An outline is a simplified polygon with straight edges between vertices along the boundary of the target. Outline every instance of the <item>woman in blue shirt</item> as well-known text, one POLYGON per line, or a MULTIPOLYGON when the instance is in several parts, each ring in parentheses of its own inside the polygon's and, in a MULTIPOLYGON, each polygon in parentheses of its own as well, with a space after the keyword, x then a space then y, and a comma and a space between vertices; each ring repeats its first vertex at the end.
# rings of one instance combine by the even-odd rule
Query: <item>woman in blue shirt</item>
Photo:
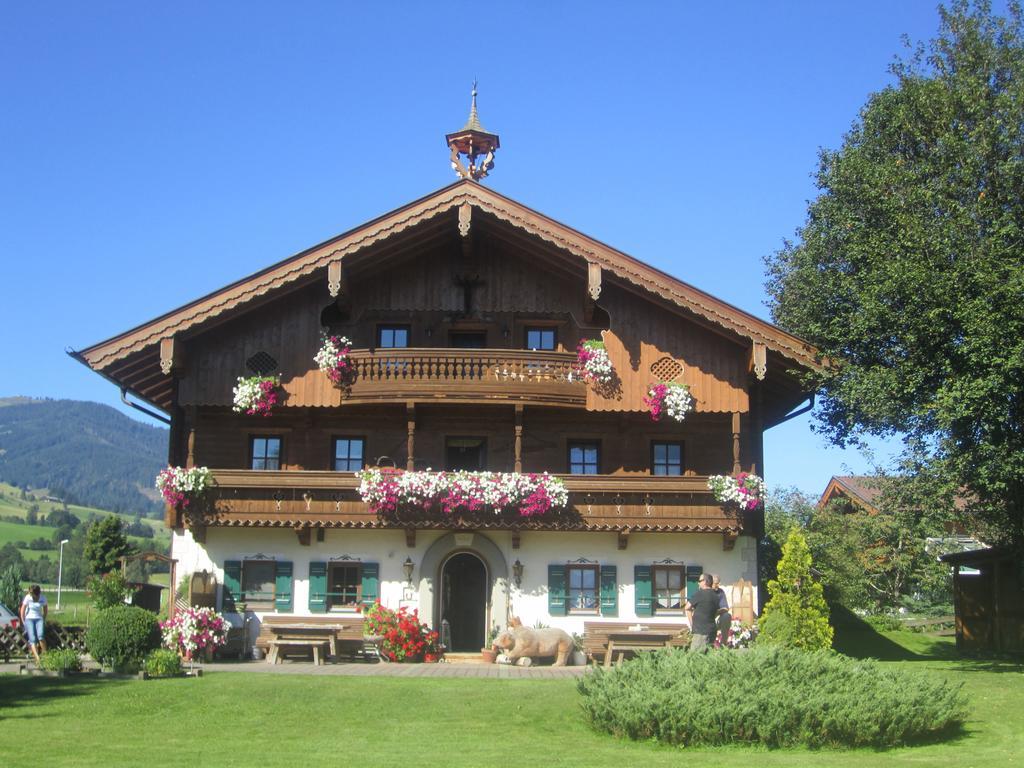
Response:
POLYGON ((41 593, 41 587, 37 584, 33 584, 30 588, 22 602, 20 610, 21 619, 24 626, 30 647, 38 665, 40 660, 40 652, 46 653, 44 621, 48 611, 47 599, 41 593))

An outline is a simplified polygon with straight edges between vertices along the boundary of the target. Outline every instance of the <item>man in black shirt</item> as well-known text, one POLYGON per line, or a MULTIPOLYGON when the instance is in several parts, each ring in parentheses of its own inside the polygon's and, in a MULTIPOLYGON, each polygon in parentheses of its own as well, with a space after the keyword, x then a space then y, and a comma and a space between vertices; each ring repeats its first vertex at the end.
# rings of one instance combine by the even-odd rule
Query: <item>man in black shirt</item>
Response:
POLYGON ((690 622, 691 632, 690 651, 703 651, 713 644, 716 631, 716 619, 719 608, 719 597, 712 587, 713 580, 711 574, 701 574, 699 581, 699 591, 686 604, 687 615, 690 622))

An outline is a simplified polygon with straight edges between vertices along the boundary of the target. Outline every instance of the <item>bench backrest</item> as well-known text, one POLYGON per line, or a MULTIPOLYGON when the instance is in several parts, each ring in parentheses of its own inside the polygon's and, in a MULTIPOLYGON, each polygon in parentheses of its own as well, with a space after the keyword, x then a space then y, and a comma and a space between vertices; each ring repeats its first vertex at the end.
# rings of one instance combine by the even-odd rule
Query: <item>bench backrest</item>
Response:
MULTIPOLYGON (((636 626, 638 622, 603 622, 584 622, 584 652, 591 655, 604 653, 610 634, 630 631, 630 627, 636 626)), ((672 632, 674 636, 669 643, 673 647, 685 647, 689 644, 690 634, 688 625, 680 623, 649 623, 640 625, 651 631, 659 631, 672 632)))
MULTIPOLYGON (((356 614, 352 616, 305 616, 283 615, 267 615, 262 619, 258 636, 256 642, 257 647, 266 649, 273 637, 269 627, 282 627, 302 625, 321 625, 327 627, 341 627, 336 636, 339 641, 363 641, 363 620, 361 615, 356 614)), ((293 634, 288 635, 297 638, 304 637, 300 629, 293 634)), ((310 634, 305 637, 315 638, 315 634, 310 634)))

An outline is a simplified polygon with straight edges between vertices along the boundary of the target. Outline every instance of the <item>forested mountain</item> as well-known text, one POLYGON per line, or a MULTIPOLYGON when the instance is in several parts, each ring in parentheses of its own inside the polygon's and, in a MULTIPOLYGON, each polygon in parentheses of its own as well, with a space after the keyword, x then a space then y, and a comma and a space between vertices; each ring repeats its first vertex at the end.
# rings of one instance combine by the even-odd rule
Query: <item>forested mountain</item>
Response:
POLYGON ((156 475, 166 464, 168 430, 139 423, 111 407, 91 402, 64 400, 39 400, 21 397, 0 398, 0 480, 23 487, 48 488, 52 495, 71 503, 98 507, 119 512, 156 516, 162 508, 153 484, 156 475))

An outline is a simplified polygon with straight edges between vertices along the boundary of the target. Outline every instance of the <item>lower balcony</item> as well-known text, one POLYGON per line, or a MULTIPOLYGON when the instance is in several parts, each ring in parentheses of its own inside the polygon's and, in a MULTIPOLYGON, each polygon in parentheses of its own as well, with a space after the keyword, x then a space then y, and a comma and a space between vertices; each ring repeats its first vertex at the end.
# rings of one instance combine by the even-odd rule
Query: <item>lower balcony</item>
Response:
POLYGON ((728 549, 742 530, 756 530, 755 519, 718 503, 708 489, 706 476, 675 477, 612 475, 553 475, 562 481, 569 495, 566 506, 535 517, 484 510, 475 514, 447 514, 436 508, 401 509, 396 515, 378 515, 358 494, 360 480, 355 474, 324 471, 260 471, 212 469, 215 482, 203 515, 191 527, 220 526, 294 527, 302 540, 314 528, 466 529, 615 531, 620 534, 620 547, 630 532, 696 532, 721 534, 728 549))

